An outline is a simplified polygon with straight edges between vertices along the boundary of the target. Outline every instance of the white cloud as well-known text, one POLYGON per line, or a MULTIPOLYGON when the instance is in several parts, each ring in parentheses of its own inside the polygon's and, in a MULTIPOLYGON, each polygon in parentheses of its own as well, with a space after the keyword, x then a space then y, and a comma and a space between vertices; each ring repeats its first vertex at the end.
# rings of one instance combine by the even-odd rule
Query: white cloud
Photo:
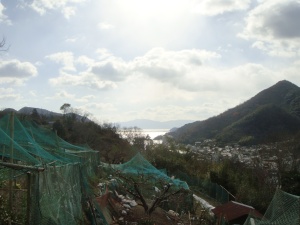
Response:
POLYGON ((11 23, 11 22, 5 14, 4 15, 5 8, 1 2, 0 3, 0 23, 2 22, 7 24, 10 25, 11 23))
POLYGON ((250 40, 255 40, 252 46, 261 50, 268 52, 268 54, 275 56, 287 56, 291 57, 300 55, 300 22, 299 24, 300 16, 300 1, 296 0, 289 0, 285 1, 279 0, 264 1, 250 12, 246 20, 246 25, 244 31, 239 35, 244 38, 250 40))
POLYGON ((58 91, 55 95, 51 97, 47 97, 46 99, 55 99, 53 100, 61 99, 65 99, 72 100, 76 97, 75 96, 74 94, 67 93, 69 92, 62 90, 64 91, 58 91))
POLYGON ((111 103, 98 103, 93 102, 85 104, 80 107, 81 108, 87 111, 91 111, 89 110, 94 109, 102 111, 102 110, 107 112, 114 111, 115 111, 115 108, 113 104, 111 103))
POLYGON ((0 99, 3 101, 13 101, 21 99, 21 97, 18 93, 17 95, 16 92, 14 89, 10 88, 0 88, 0 99))
POLYGON ((103 60, 111 58, 115 58, 113 54, 107 49, 103 48, 100 48, 96 50, 97 56, 98 54, 98 59, 101 60, 103 60))
MULTIPOLYGON (((182 101, 189 101, 195 98, 196 93, 224 92, 231 93, 236 91, 245 92, 252 88, 258 90, 269 83, 270 85, 278 79, 273 71, 259 64, 249 63, 230 68, 220 68, 216 67, 216 61, 221 60, 221 56, 214 52, 194 49, 190 50, 174 51, 168 51, 162 48, 155 48, 144 55, 127 62, 110 54, 99 61, 94 61, 86 56, 81 56, 76 59, 71 58, 74 62, 86 65, 83 71, 73 74, 67 73, 62 69, 58 77, 49 79, 50 83, 55 86, 78 87, 86 87, 90 89, 100 90, 125 89, 138 90, 151 93, 154 85, 158 94, 157 98, 182 99, 182 101), (249 89, 244 87, 252 85, 249 89), (246 82, 244 86, 239 84, 246 82)), ((138 102, 143 101, 142 95, 136 96, 127 101, 138 102)))
POLYGON ((16 101, 22 99, 20 95, 18 94, 8 94, 4 95, 1 95, 0 98, 2 101, 16 101))
POLYGON ((64 86, 73 87, 71 86, 78 87, 84 87, 97 90, 106 90, 115 89, 117 86, 114 82, 101 80, 91 74, 85 73, 79 75, 75 75, 64 73, 60 73, 62 74, 58 77, 49 79, 50 84, 54 86, 64 86))
POLYGON ((65 42, 70 43, 74 43, 79 39, 75 37, 69 37, 71 38, 67 38, 65 41, 65 42))
POLYGON ((194 7, 192 11, 205 15, 212 16, 229 12, 241 10, 245 10, 249 8, 251 1, 252 0, 197 0, 199 1, 195 1, 196 6, 194 7))
POLYGON ((91 68, 91 73, 98 77, 102 80, 111 81, 121 81, 125 79, 126 78, 127 68, 127 64, 124 62, 117 59, 113 59, 115 60, 107 60, 95 63, 91 68))
POLYGON ((132 112, 130 113, 134 115, 138 114, 138 118, 152 118, 156 120, 162 121, 166 121, 171 120, 174 118, 195 118, 195 120, 202 120, 206 119, 210 115, 215 115, 219 113, 214 106, 210 104, 198 104, 200 105, 190 106, 185 107, 178 105, 169 105, 146 108, 142 111, 138 112, 132 112))
POLYGON ((127 65, 122 59, 115 57, 102 49, 103 50, 97 50, 97 53, 101 55, 99 59, 104 59, 102 60, 96 61, 86 56, 80 56, 75 59, 72 52, 63 52, 57 53, 47 56, 47 58, 57 63, 62 64, 62 68, 60 70, 60 77, 50 79, 50 83, 53 85, 57 85, 76 86, 86 87, 99 90, 106 90, 115 89, 117 86, 116 82, 119 82, 126 79, 127 71, 127 65), (79 72, 76 74, 71 74, 67 71, 77 71, 76 66, 78 65, 82 65, 86 66, 85 71, 79 72))
POLYGON ((75 15, 76 8, 73 5, 78 3, 86 1, 87 0, 33 0, 33 1, 30 5, 30 7, 40 14, 43 15, 48 11, 51 10, 56 10, 61 11, 64 16, 68 19, 72 16, 75 15))
POLYGON ((76 59, 76 63, 84 65, 89 67, 93 66, 93 65, 95 62, 95 60, 88 57, 84 55, 81 56, 80 56, 76 59))
POLYGON ((70 16, 74 16, 76 14, 76 10, 75 7, 64 7, 62 10, 62 12, 64 15, 66 19, 70 19, 72 17, 70 16))
MULTIPOLYGON (((230 92, 241 87, 240 83, 248 81, 245 85, 249 86, 251 84, 257 87, 262 87, 267 83, 271 83, 277 78, 271 70, 261 65, 250 63, 227 69, 215 67, 214 62, 221 59, 220 55, 214 52, 194 49, 192 50, 170 51, 160 48, 154 48, 143 56, 135 58, 131 61, 126 62, 112 55, 96 62, 85 56, 78 57, 75 61, 82 63, 86 61, 85 65, 87 66, 86 70, 76 74, 67 73, 61 70, 60 76, 55 78, 50 78, 50 83, 55 86, 63 86, 70 87, 74 86, 81 87, 85 87, 97 90, 108 90, 115 89, 123 83, 128 88, 128 84, 132 85, 135 84, 138 86, 132 87, 132 91, 141 87, 146 91, 151 92, 152 87, 146 88, 146 83, 156 86, 156 92, 165 96, 162 98, 174 98, 188 100, 196 97, 188 93, 219 92, 230 92), (161 88, 162 92, 157 91, 161 88), (164 90, 168 90, 167 94, 164 90)), ((129 99, 131 101, 144 101, 137 96, 129 99)), ((243 87, 239 91, 243 92, 248 90, 243 87)))
POLYGON ((107 30, 112 29, 115 27, 113 25, 106 22, 100 22, 98 25, 99 28, 103 30, 107 30))
POLYGON ((63 65, 63 67, 61 69, 65 71, 76 71, 76 69, 74 65, 74 57, 72 52, 60 52, 56 53, 46 56, 46 58, 51 60, 57 63, 59 63, 63 65))
POLYGON ((299 0, 131 0, 126 1, 118 0, 49 0, 11 1, 7 0, 0 3, 0 21, 1 29, 12 47, 6 52, 2 52, 0 64, 0 88, 15 88, 10 91, 0 91, 2 105, 22 107, 26 104, 33 104, 51 110, 57 110, 63 102, 69 102, 75 107, 84 107, 101 118, 122 121, 136 117, 161 120, 178 119, 204 119, 239 104, 280 80, 286 79, 300 85, 299 62, 291 63, 300 55, 299 0), (200 6, 200 13, 191 13, 191 8, 196 5, 200 6), (296 58, 276 58, 269 55, 293 56, 296 58), (9 19, 14 22, 12 27, 3 22, 9 19), (17 99, 20 101, 4 101, 5 95, 7 99, 17 99), (244 39, 236 38, 239 31, 244 39))
POLYGON ((89 67, 84 71, 75 75, 65 73, 67 67, 74 68, 74 56, 70 53, 66 54, 58 53, 47 57, 57 62, 62 62, 63 66, 60 77, 51 79, 50 82, 54 85, 64 85, 85 86, 96 89, 107 90, 117 87, 117 82, 121 82, 132 76, 145 76, 150 77, 162 82, 168 83, 182 89, 190 91, 196 90, 199 88, 198 83, 199 83, 198 79, 201 74, 207 72, 206 68, 211 60, 221 58, 220 54, 203 50, 199 50, 195 49, 191 50, 173 51, 167 51, 161 48, 154 48, 143 56, 135 58, 131 61, 127 62, 108 53, 102 49, 102 50, 97 51, 101 53, 101 60, 94 62, 87 57, 83 56, 79 57, 76 62, 84 63, 89 67))
POLYGON ((79 98, 76 98, 75 101, 80 102, 86 103, 91 101, 95 99, 95 96, 93 95, 85 95, 87 96, 83 96, 79 98))
MULTIPOLYGON (((273 70, 261 64, 253 63, 247 63, 227 68, 216 66, 223 57, 215 52, 196 49, 177 51, 169 51, 162 48, 156 48, 151 50, 144 55, 129 61, 125 61, 115 56, 103 49, 98 51, 102 55, 97 61, 85 56, 74 57, 74 67, 79 63, 85 65, 82 71, 72 74, 61 71, 59 76, 48 81, 57 88, 61 87, 65 89, 78 91, 72 100, 84 106, 89 106, 103 118, 109 118, 114 116, 113 122, 119 118, 150 118, 162 120, 181 118, 205 119, 212 115, 216 115, 247 100, 265 88, 272 85, 288 76, 287 74, 296 74, 296 70, 286 71, 282 69, 273 70), (101 109, 108 104, 104 102, 113 102, 109 109, 101 109), (122 115, 114 115, 113 112, 122 110, 122 115), (80 91, 84 89, 84 96, 80 91), (103 91, 107 91, 103 97, 103 91), (101 104, 92 106, 99 103, 100 98, 101 104), (90 90, 94 90, 92 95, 90 90)), ((59 94, 62 98, 68 95, 59 94)))
POLYGON ((213 59, 217 59, 221 57, 220 55, 214 52, 210 52, 202 50, 195 50, 171 51, 167 51, 161 48, 157 48, 148 52, 145 56, 136 58, 132 64, 133 72, 138 72, 142 74, 158 80, 162 82, 169 83, 181 89, 189 91, 194 91, 198 89, 202 86, 201 83, 204 80, 198 79, 207 73, 208 69, 209 61, 213 59))
POLYGON ((4 95, 9 93, 10 94, 14 92, 14 89, 10 88, 0 88, 0 95, 4 95))
POLYGON ((35 66, 29 62, 21 62, 18 60, 12 60, 10 61, 0 61, 0 79, 3 78, 14 78, 23 79, 33 77, 37 75, 37 70, 35 66))

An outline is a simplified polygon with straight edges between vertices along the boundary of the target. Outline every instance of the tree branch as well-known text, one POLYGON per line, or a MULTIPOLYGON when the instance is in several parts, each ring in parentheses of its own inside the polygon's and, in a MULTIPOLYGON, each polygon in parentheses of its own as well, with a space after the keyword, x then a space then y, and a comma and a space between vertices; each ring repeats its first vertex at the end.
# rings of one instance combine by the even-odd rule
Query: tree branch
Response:
POLYGON ((6 43, 6 41, 5 37, 3 37, 0 43, 0 51, 6 51, 10 48, 9 47, 5 48, 4 47, 6 43))

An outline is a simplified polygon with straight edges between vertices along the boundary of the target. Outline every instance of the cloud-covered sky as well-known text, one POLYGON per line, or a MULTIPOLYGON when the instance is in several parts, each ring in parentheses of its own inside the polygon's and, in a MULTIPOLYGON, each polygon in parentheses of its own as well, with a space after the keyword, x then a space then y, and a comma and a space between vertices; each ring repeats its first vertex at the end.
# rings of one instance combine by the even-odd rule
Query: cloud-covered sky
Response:
POLYGON ((136 119, 149 119, 163 121, 180 119, 203 120, 216 115, 245 101, 281 80, 288 80, 300 87, 300 0, 137 0, 0 0, 0 36, 6 41, 0 52, 0 97, 1 109, 8 108, 20 109, 25 106, 47 109, 58 113, 63 103, 69 103, 73 108, 92 114, 98 121, 114 123, 136 119))

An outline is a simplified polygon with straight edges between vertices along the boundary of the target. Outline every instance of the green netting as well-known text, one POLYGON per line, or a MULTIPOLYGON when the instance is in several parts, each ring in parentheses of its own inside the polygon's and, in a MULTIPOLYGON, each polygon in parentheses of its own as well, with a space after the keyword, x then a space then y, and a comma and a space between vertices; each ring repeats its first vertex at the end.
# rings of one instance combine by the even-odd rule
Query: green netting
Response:
POLYGON ((178 179, 186 181, 190 188, 194 191, 200 192, 207 195, 209 197, 216 200, 221 203, 225 203, 229 201, 231 197, 227 190, 223 187, 219 185, 216 183, 214 183, 207 179, 202 179, 198 177, 191 177, 187 175, 187 174, 180 171, 177 171, 173 173, 178 179))
POLYGON ((47 129, 43 128, 32 122, 28 121, 22 121, 22 123, 34 138, 35 141, 45 149, 50 152, 58 158, 63 161, 68 162, 71 158, 71 162, 79 162, 83 164, 90 165, 87 167, 89 175, 93 175, 92 173, 95 169, 99 163, 98 161, 99 157, 98 156, 99 152, 93 150, 88 146, 78 146, 67 142, 58 136, 53 132, 47 129))
MULTIPOLYGON (((13 132, 13 140, 25 149, 27 153, 31 154, 33 156, 38 160, 39 160, 41 164, 45 164, 54 162, 59 163, 70 163, 74 161, 75 156, 71 155, 69 157, 65 157, 65 153, 56 149, 51 149, 51 152, 48 151, 35 141, 34 137, 19 120, 16 116, 12 120, 9 115, 5 115, 0 121, 0 127, 9 137, 13 132)), ((17 160, 17 155, 14 154, 9 156, 9 157, 17 160)), ((4 137, 0 136, 0 142, 2 143, 4 137)), ((44 137, 47 139, 47 136, 44 137)))
POLYGON ((5 159, 7 159, 7 160, 12 158, 15 160, 32 165, 34 165, 39 164, 39 160, 36 158, 31 154, 24 148, 19 145, 18 143, 13 140, 0 128, 0 153, 2 161, 5 159), (13 155, 13 157, 10 156, 13 155))
POLYGON ((156 168, 146 159, 139 153, 138 153, 129 161, 123 164, 115 164, 111 165, 102 163, 102 167, 110 174, 112 179, 108 184, 108 189, 114 193, 116 192, 126 196, 128 195, 134 199, 142 201, 141 199, 147 199, 148 209, 149 210, 151 205, 155 205, 158 201, 158 206, 167 211, 172 210, 179 212, 189 212, 193 206, 193 197, 188 185, 186 182, 170 177, 163 171, 156 168))
POLYGON ((139 153, 138 153, 129 161, 123 164, 112 164, 114 165, 102 164, 102 165, 108 168, 110 167, 115 170, 119 171, 123 174, 138 175, 148 176, 150 180, 151 179, 158 180, 162 180, 166 182, 167 183, 172 183, 175 187, 184 189, 189 190, 189 187, 187 183, 178 179, 173 179, 165 174, 165 173, 161 171, 156 168, 147 160, 139 153))
POLYGON ((44 147, 65 149, 72 150, 83 151, 87 151, 86 147, 77 146, 69 143, 65 141, 59 137, 53 132, 47 129, 43 128, 32 122, 27 120, 25 120, 21 122, 31 134, 36 141, 41 145, 44 147))
POLYGON ((9 223, 6 219, 0 220, 0 224, 9 224, 12 222, 19 224, 42 225, 70 225, 83 224, 88 220, 91 224, 95 224, 96 216, 102 220, 101 224, 107 224, 104 217, 95 202, 93 192, 90 185, 90 181, 96 170, 98 165, 99 153, 86 146, 79 146, 73 145, 60 138, 53 132, 27 120, 20 120, 12 114, 3 117, 0 121, 0 179, 1 201, 5 202, 7 208, 0 208, 0 213, 9 214, 18 214, 14 211, 22 209, 22 214, 17 218, 9 218, 13 220, 9 223), (15 197, 22 190, 26 193, 22 199, 21 206, 15 197), (8 211, 2 211, 8 209, 8 211))
POLYGON ((295 225, 299 225, 300 223, 300 196, 291 195, 291 194, 284 192, 280 190, 277 190, 267 210, 262 219, 256 218, 250 215, 248 217, 244 225, 253 225, 251 224, 260 225, 295 225))
POLYGON ((14 204, 12 205, 13 209, 13 213, 11 217, 11 224, 26 224, 27 216, 26 218, 27 210, 26 206, 27 194, 23 188, 25 182, 27 178, 27 174, 23 172, 14 170, 0 166, 0 225, 4 225, 8 224, 8 216, 10 211, 9 202, 10 202, 7 194, 9 190, 10 183, 14 189, 12 197, 12 200, 14 204))
POLYGON ((35 193, 39 193, 39 201, 36 205, 39 209, 40 215, 37 219, 36 215, 32 220, 36 224, 48 224, 50 220, 52 224, 61 224, 68 225, 79 224, 80 221, 83 221, 83 213, 81 209, 81 186, 79 176, 80 172, 80 168, 79 164, 77 165, 67 165, 56 167, 47 167, 45 171, 39 174, 40 176, 35 182, 35 187, 39 187, 38 188, 35 193))

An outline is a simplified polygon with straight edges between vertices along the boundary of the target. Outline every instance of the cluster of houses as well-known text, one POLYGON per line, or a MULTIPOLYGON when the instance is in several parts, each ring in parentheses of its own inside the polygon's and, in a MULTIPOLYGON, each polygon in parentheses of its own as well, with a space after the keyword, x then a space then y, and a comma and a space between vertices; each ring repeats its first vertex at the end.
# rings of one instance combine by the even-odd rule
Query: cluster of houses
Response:
MULTIPOLYGON (((245 146, 241 146, 237 144, 220 147, 217 144, 215 140, 208 139, 202 142, 197 142, 193 145, 186 146, 197 156, 199 160, 211 161, 213 163, 221 162, 225 159, 229 159, 241 163, 250 168, 259 168, 266 172, 267 177, 267 181, 279 187, 280 183, 278 178, 280 171, 287 171, 296 168, 300 171, 300 158, 295 157, 295 155, 286 148, 282 150, 277 143, 267 145, 245 146)), ((253 218, 248 219, 249 214, 260 219, 267 219, 251 206, 234 201, 230 201, 222 205, 216 207, 211 210, 214 214, 220 224, 225 221, 228 224, 256 224, 253 218)), ((285 215, 287 212, 283 209, 281 213, 285 215)), ((275 224, 290 224, 281 222, 275 224)), ((263 224, 271 224, 269 220, 268 223, 263 224)), ((274 220, 277 220, 277 216, 274 220)))
POLYGON ((275 171, 279 169, 287 170, 291 170, 293 166, 299 164, 299 159, 295 158, 293 154, 287 150, 283 150, 278 147, 276 143, 268 145, 242 146, 237 144, 229 145, 222 147, 217 146, 216 141, 212 139, 208 139, 201 142, 197 142, 193 145, 189 145, 187 146, 192 152, 196 153, 199 160, 209 160, 212 162, 219 162, 225 159, 229 159, 240 162, 250 167, 260 167, 271 171, 275 171))
MULTIPOLYGON (((192 145, 186 145, 185 150, 181 150, 183 154, 188 152, 193 153, 193 157, 196 157, 199 161, 215 163, 223 162, 227 159, 234 162, 240 163, 256 172, 257 171, 261 171, 264 178, 264 182, 268 182, 270 185, 278 187, 278 196, 283 195, 292 196, 299 200, 299 196, 290 195, 287 193, 281 192, 280 187, 281 183, 280 178, 280 173, 284 171, 290 171, 296 169, 300 173, 300 155, 292 144, 288 142, 284 143, 275 143, 264 145, 242 146, 238 144, 233 144, 220 147, 215 139, 208 139, 207 140, 196 142, 192 145)), ((245 224, 249 225, 256 224, 262 224, 260 220, 269 220, 265 224, 274 224, 270 221, 280 221, 275 224, 298 224, 298 222, 294 223, 289 221, 282 220, 282 218, 291 218, 289 217, 285 217, 287 213, 294 212, 296 207, 296 214, 295 218, 299 218, 299 201, 297 206, 291 206, 292 210, 285 209, 280 212, 273 213, 272 208, 271 210, 274 215, 273 217, 262 215, 251 206, 235 201, 228 201, 228 202, 210 209, 214 216, 217 220, 217 224, 245 224), (254 218, 249 216, 250 215, 254 216, 254 218)), ((273 203, 273 207, 281 206, 287 203, 278 202, 273 203)), ((280 200, 285 201, 285 198, 280 199, 280 200)), ((168 143, 167 138, 166 140, 164 143, 168 143)), ((273 197, 276 201, 276 196, 273 197)), ((290 202, 286 205, 289 206, 290 202)))

